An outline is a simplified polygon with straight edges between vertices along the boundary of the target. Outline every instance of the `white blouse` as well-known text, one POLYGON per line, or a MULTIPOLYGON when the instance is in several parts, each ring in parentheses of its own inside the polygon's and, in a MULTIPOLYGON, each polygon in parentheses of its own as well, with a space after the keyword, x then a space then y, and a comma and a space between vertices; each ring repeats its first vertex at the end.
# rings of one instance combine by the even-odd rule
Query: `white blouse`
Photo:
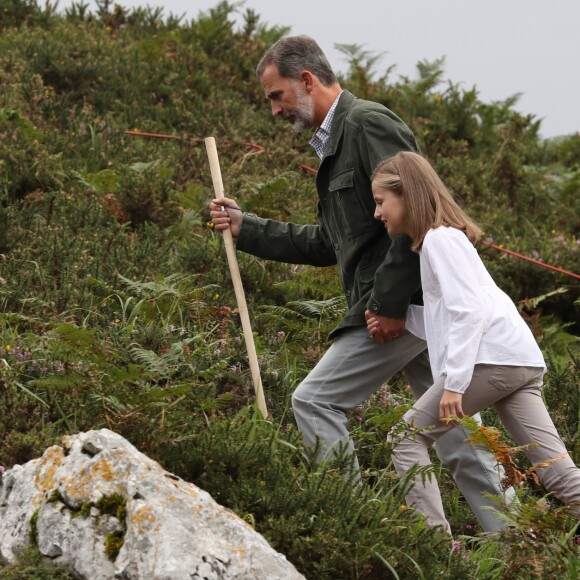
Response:
POLYGON ((452 227, 438 227, 427 232, 420 253, 420 265, 424 302, 424 308, 411 306, 407 317, 406 326, 409 331, 427 340, 429 356, 434 380, 445 374, 445 389, 463 394, 470 384, 475 364, 491 364, 511 366, 525 366, 546 368, 542 354, 533 335, 512 301, 495 283, 482 262, 476 250, 463 232, 452 227))

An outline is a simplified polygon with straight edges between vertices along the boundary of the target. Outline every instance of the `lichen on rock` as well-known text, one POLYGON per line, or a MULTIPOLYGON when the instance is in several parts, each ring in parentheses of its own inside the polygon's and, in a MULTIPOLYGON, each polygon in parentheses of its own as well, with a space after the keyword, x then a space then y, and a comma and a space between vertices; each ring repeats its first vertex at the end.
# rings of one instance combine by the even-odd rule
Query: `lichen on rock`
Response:
POLYGON ((270 580, 303 578, 285 558, 270 547, 266 540, 235 514, 219 505, 204 491, 165 471, 160 465, 148 458, 122 437, 107 429, 65 437, 64 447, 52 446, 39 458, 5 472, 0 490, 0 559, 12 563, 30 542, 37 543, 39 551, 54 563, 68 568, 76 577, 94 580, 127 579, 189 580, 193 578, 270 580))

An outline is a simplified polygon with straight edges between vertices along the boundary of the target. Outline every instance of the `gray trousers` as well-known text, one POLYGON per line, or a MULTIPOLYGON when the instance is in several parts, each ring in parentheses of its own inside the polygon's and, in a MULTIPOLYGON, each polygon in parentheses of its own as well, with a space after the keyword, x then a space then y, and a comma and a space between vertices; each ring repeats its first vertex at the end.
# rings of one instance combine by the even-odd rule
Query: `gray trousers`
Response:
MULTIPOLYGON (((329 458, 338 446, 346 446, 354 453, 354 446, 348 432, 346 413, 363 402, 388 379, 402 369, 417 400, 432 386, 433 381, 426 349, 426 342, 405 331, 393 341, 380 345, 371 340, 365 327, 356 327, 342 332, 316 366, 298 387, 292 397, 292 407, 298 425, 304 436, 305 444, 313 446, 319 439, 321 446, 321 459, 329 458)), ((497 495, 502 494, 508 503, 513 499, 514 491, 502 492, 500 485, 503 472, 491 454, 466 442, 467 433, 461 426, 451 430, 437 442, 436 450, 441 460, 448 468, 485 531, 494 531, 504 527, 504 523, 492 508, 497 508, 497 504, 484 494, 497 495)))
MULTIPOLYGON (((537 467, 537 475, 544 486, 565 504, 575 504, 570 511, 580 519, 580 481, 580 470, 575 466, 550 417, 541 396, 543 369, 531 367, 520 367, 485 365, 475 365, 472 381, 462 397, 462 407, 465 414, 469 416, 493 404, 501 421, 518 445, 531 445, 525 451, 532 464, 537 467)), ((394 461, 397 472, 404 474, 415 465, 430 465, 428 448, 436 442, 443 441, 453 432, 452 427, 439 422, 439 403, 443 394, 444 378, 439 378, 405 416, 405 420, 416 428, 427 429, 403 438, 394 448, 394 461)), ((430 477, 424 478, 418 475, 407 497, 407 503, 425 515, 430 526, 442 525, 449 533, 449 525, 445 517, 439 489, 432 473, 430 477)))

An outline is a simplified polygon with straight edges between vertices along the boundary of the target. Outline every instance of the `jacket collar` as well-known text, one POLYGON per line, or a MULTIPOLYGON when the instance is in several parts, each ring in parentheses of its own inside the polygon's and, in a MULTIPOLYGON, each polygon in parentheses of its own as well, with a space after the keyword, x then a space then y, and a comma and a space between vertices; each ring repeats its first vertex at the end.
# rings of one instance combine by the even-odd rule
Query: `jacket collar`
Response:
POLYGON ((325 157, 327 157, 335 154, 341 139, 346 116, 352 105, 357 99, 353 94, 346 90, 344 90, 340 96, 334 115, 331 128, 330 142, 326 151, 325 157))

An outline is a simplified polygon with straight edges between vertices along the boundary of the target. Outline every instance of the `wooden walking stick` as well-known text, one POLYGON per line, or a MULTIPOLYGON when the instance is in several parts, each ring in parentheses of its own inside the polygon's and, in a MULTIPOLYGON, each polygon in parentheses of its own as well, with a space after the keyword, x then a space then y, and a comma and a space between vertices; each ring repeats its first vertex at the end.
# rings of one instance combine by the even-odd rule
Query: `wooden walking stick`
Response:
MULTIPOLYGON (((243 287, 236 255, 232 233, 230 229, 222 230, 228 262, 240 315, 253 383, 258 407, 265 419, 268 415, 259 369, 257 356, 243 287)), ((220 199, 224 198, 223 183, 215 139, 210 137, 204 140, 209 161, 212 180, 216 198, 220 199)))

